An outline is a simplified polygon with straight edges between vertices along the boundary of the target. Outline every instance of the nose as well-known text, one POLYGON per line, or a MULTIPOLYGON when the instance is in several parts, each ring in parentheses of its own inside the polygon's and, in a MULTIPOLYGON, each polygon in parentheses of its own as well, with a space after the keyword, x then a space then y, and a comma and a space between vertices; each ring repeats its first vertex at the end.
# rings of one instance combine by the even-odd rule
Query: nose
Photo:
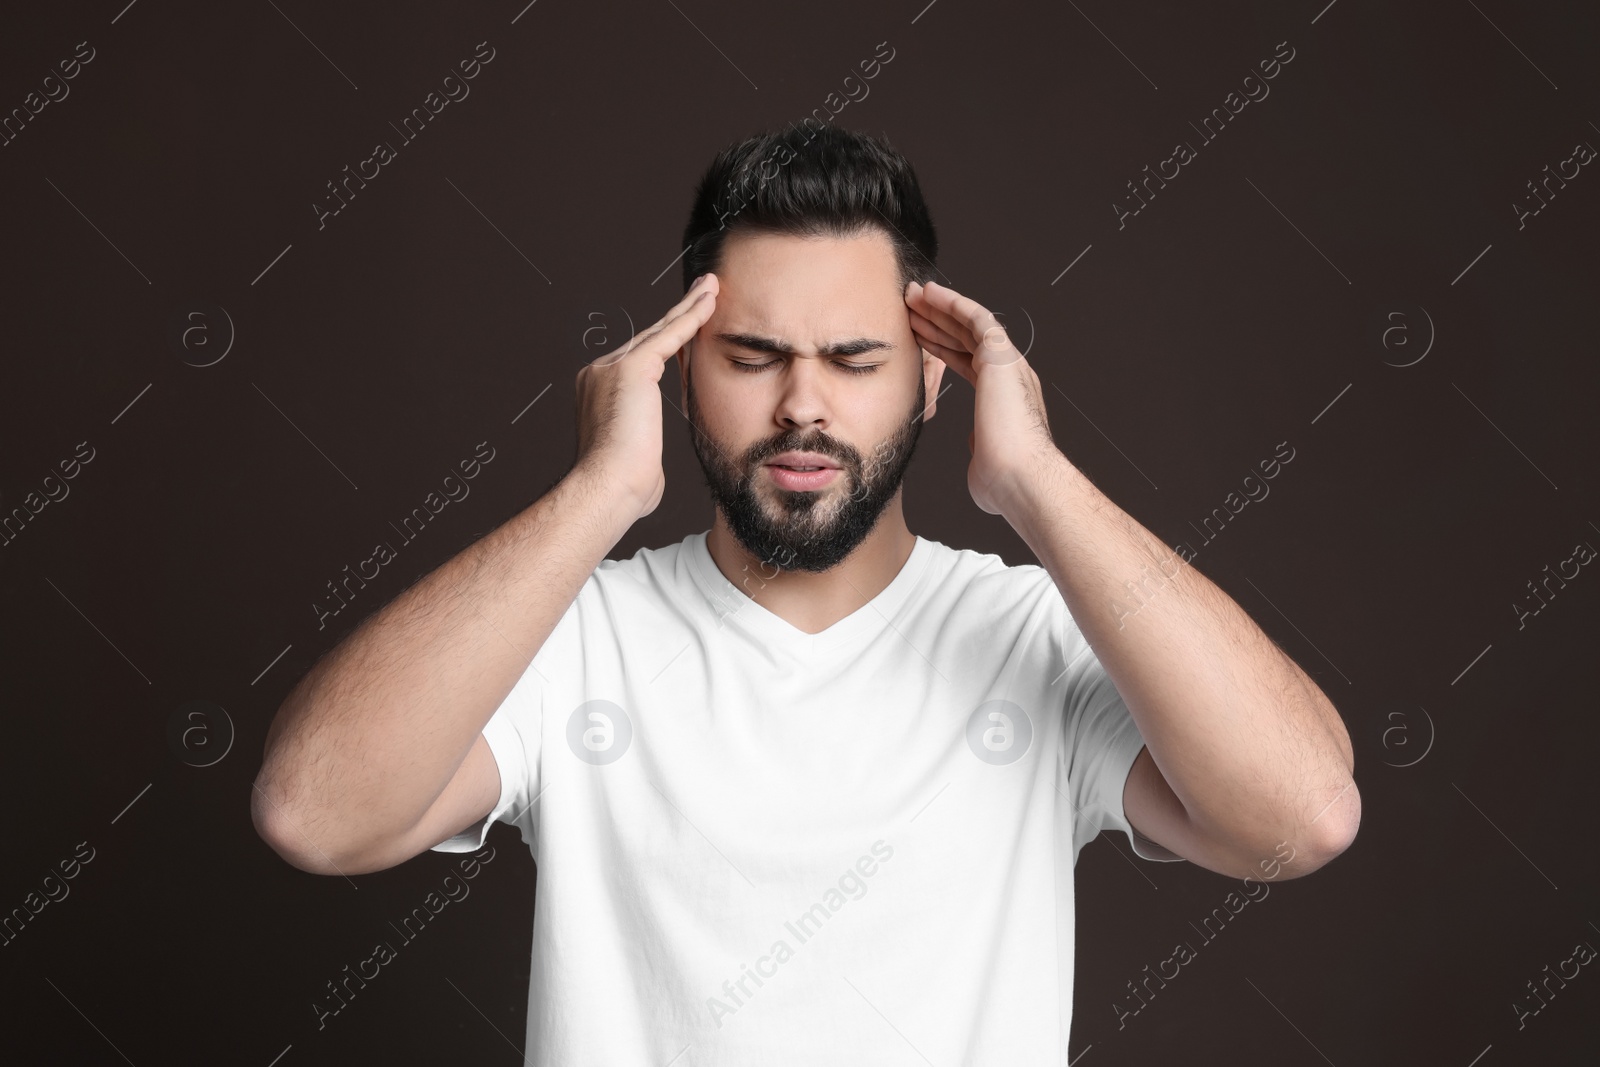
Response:
POLYGON ((824 375, 827 369, 825 359, 790 355, 786 366, 777 372, 780 376, 781 387, 774 414, 776 420, 787 427, 803 430, 812 428, 825 429, 830 422, 824 375))

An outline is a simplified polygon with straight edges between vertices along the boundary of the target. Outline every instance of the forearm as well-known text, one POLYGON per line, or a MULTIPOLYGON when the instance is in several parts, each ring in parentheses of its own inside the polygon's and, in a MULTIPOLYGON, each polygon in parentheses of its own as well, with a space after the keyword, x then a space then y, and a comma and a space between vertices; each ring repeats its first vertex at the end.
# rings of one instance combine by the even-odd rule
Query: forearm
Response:
POLYGON ((330 856, 347 855, 412 827, 447 785, 491 715, 514 686, 588 578, 627 528, 613 495, 579 467, 523 511, 433 571, 369 618, 319 661, 286 698, 268 732, 263 763, 252 798, 257 824, 330 856))
POLYGON ((1315 685, 1224 592, 1095 488, 1064 456, 1031 482, 1008 517, 1054 580, 1070 612, 1124 698, 1160 770, 1198 831, 1247 855, 1269 854, 1278 841, 1293 840, 1308 850, 1353 823, 1359 799, 1351 785, 1353 748, 1338 712, 1315 685))

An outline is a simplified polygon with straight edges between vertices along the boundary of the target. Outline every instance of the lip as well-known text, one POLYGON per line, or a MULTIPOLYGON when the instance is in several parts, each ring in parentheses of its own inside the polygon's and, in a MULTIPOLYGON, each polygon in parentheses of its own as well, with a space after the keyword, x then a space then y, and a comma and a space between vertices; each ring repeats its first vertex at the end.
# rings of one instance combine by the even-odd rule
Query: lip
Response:
POLYGON ((812 466, 838 469, 839 465, 835 460, 823 454, 812 452, 788 451, 776 456, 765 465, 772 466, 812 466))
POLYGON ((778 487, 791 491, 812 491, 820 489, 833 481, 841 473, 838 467, 823 467, 815 471, 805 472, 793 471, 777 464, 765 464, 764 467, 778 487))

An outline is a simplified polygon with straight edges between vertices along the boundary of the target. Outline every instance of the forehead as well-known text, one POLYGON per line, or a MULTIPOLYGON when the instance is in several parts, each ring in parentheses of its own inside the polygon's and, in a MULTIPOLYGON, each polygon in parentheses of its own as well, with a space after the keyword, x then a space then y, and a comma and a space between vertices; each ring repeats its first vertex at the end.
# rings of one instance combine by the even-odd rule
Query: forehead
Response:
POLYGON ((721 284, 715 316, 717 329, 769 333, 801 345, 821 345, 844 333, 857 334, 874 330, 885 331, 903 326, 907 315, 894 248, 884 232, 875 228, 849 238, 799 236, 743 232, 731 234, 724 244, 718 274, 721 284))

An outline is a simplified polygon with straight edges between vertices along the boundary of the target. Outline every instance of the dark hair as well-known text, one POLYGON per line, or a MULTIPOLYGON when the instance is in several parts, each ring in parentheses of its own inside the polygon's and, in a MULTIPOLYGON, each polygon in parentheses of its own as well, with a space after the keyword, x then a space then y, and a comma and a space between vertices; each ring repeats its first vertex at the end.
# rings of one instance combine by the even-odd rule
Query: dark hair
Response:
POLYGON ((720 151, 699 181, 684 236, 683 276, 685 288, 699 275, 719 268, 723 243, 731 232, 748 231, 811 237, 824 236, 851 237, 875 227, 889 238, 895 250, 902 288, 911 281, 927 282, 936 276, 937 236, 913 169, 904 156, 884 139, 821 124, 808 116, 803 125, 755 134, 720 151))

